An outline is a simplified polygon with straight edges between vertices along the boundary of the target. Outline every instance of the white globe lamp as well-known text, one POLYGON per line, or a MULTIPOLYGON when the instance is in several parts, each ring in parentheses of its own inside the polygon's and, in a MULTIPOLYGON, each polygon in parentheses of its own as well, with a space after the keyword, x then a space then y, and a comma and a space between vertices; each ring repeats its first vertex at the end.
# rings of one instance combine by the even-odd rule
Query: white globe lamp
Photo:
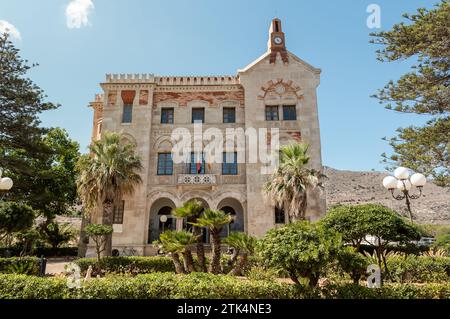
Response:
POLYGON ((397 179, 395 177, 391 176, 388 176, 383 179, 383 186, 387 189, 389 190, 397 188, 397 179))
POLYGON ((8 177, 5 177, 0 179, 0 190, 5 190, 7 191, 11 189, 13 185, 13 183, 12 179, 8 177))
POLYGON ((417 173, 416 173, 412 175, 410 179, 412 185, 416 187, 422 187, 427 183, 426 178, 423 174, 417 173))
POLYGON ((395 169, 394 174, 395 178, 399 179, 400 180, 405 180, 409 178, 409 169, 404 167, 397 167, 399 168, 395 169))

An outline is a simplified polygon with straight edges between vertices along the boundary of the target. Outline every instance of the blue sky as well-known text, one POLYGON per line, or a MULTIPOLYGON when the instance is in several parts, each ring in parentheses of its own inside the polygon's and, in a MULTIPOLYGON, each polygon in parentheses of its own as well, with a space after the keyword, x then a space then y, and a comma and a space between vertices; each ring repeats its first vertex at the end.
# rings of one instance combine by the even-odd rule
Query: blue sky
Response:
POLYGON ((340 0, 245 1, 239 0, 216 1, 92 0, 76 0, 69 11, 79 19, 67 21, 66 12, 71 0, 0 0, 0 22, 8 23, 17 29, 15 44, 22 50, 22 56, 32 62, 41 64, 29 74, 35 82, 45 90, 49 100, 62 105, 58 110, 44 113, 41 118, 44 126, 59 126, 67 129, 71 137, 79 142, 84 153, 91 136, 92 110, 86 106, 100 90, 98 83, 102 82, 106 73, 154 73, 160 75, 186 75, 235 74, 237 69, 244 67, 265 52, 270 20, 276 16, 282 20, 288 50, 313 65, 322 69, 321 83, 318 93, 318 100, 324 165, 348 170, 383 170, 379 154, 391 150, 381 137, 394 135, 397 127, 424 123, 427 118, 415 115, 399 114, 384 109, 371 95, 391 79, 395 79, 408 70, 408 62, 382 64, 375 59, 376 46, 369 44, 371 30, 366 26, 367 6, 373 2, 381 7, 381 28, 387 29, 400 20, 402 13, 415 11, 418 7, 431 6, 438 1, 408 0, 340 0))

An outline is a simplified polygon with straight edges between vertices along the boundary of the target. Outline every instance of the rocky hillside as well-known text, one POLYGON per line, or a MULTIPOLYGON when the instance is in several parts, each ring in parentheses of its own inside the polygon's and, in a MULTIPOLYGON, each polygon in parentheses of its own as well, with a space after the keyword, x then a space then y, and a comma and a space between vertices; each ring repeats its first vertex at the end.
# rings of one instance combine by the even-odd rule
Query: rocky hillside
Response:
MULTIPOLYGON (((391 208, 407 216, 405 201, 398 201, 392 198, 391 194, 382 185, 382 180, 388 174, 377 172, 364 172, 342 171, 326 167, 325 172, 328 178, 325 183, 325 190, 328 207, 337 204, 351 204, 374 203, 379 203, 391 208)), ((431 183, 427 183, 423 190, 423 196, 419 199, 411 201, 414 218, 421 223, 450 225, 450 190, 439 187, 431 183)))

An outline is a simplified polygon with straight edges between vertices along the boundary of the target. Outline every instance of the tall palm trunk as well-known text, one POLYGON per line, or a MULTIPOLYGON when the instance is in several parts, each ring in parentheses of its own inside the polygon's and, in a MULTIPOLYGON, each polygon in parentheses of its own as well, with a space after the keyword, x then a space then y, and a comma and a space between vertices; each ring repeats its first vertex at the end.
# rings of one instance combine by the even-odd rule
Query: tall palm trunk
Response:
POLYGON ((211 234, 213 239, 212 246, 212 251, 213 253, 211 265, 211 273, 215 274, 219 274, 221 271, 220 263, 221 251, 221 245, 220 230, 216 229, 211 229, 211 234))
POLYGON ((183 253, 184 266, 185 270, 190 273, 195 272, 194 263, 193 256, 192 258, 192 253, 190 247, 186 247, 183 253))
POLYGON ((171 257, 173 261, 175 268, 176 273, 178 274, 182 274, 186 273, 186 272, 180 260, 180 257, 178 253, 174 252, 175 253, 171 253, 171 257))
POLYGON ((82 213, 81 226, 78 244, 78 251, 77 255, 82 258, 85 257, 87 249, 88 237, 85 231, 85 228, 89 222, 87 217, 85 215, 83 211, 82 213))
MULTIPOLYGON (((109 200, 105 200, 103 204, 103 210, 102 223, 105 225, 112 226, 113 224, 112 217, 113 219, 113 210, 114 208, 113 201, 109 200)), ((111 256, 112 254, 112 234, 110 234, 105 236, 104 251, 102 252, 102 256, 111 256)))
POLYGON ((196 252, 201 273, 202 272, 207 272, 206 262, 204 246, 202 233, 201 232, 201 228, 197 226, 193 226, 193 232, 196 237, 196 252))

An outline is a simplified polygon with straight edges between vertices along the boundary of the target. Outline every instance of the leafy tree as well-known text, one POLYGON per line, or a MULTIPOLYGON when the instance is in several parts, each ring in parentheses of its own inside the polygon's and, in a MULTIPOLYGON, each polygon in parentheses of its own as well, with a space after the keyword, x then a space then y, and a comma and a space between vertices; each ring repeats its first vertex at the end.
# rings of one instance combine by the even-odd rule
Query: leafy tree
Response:
POLYGON ((307 207, 307 191, 318 187, 322 187, 320 180, 324 175, 313 169, 307 168, 311 157, 307 154, 309 146, 307 144, 294 142, 286 146, 281 146, 279 159, 280 163, 279 167, 265 184, 263 190, 267 197, 271 200, 274 205, 283 209, 288 215, 290 221, 300 220, 304 219, 307 207))
POLYGON ((304 221, 299 221, 277 229, 273 229, 268 232, 263 239, 258 242, 258 251, 267 266, 286 271, 290 277, 296 284, 300 284, 299 277, 308 278, 310 287, 315 287, 320 277, 324 272, 327 265, 334 261, 337 257, 338 253, 342 247, 342 242, 340 236, 334 231, 326 228, 319 224, 314 224, 304 221))
POLYGON ((113 230, 112 226, 108 225, 98 224, 90 224, 85 227, 85 231, 88 236, 93 240, 96 246, 97 261, 99 262, 101 257, 101 253, 106 249, 107 238, 110 237, 113 232, 113 230))
POLYGON ((344 272, 349 274, 354 283, 357 284, 363 275, 366 274, 367 268, 369 266, 369 262, 367 258, 361 254, 353 247, 343 247, 339 252, 337 258, 338 263, 340 267, 344 272))
MULTIPOLYGON (((121 133, 105 132, 100 140, 96 140, 89 146, 90 154, 81 156, 77 164, 79 175, 77 181, 77 185, 78 193, 82 201, 87 212, 94 212, 100 202, 102 215, 102 224, 112 226, 113 209, 119 202, 125 194, 132 194, 137 186, 143 181, 138 173, 142 168, 141 160, 135 153, 135 145, 125 142, 121 133)), ((106 242, 104 251, 106 256, 111 256, 112 248, 112 238, 111 234, 106 237, 106 242)))
POLYGON ((223 227, 231 222, 231 216, 220 210, 216 210, 206 209, 203 213, 197 220, 195 223, 191 223, 195 226, 204 227, 208 228, 212 237, 212 251, 213 253, 211 265, 211 273, 216 274, 221 272, 220 258, 221 260, 221 240, 220 233, 223 227))
POLYGON ((10 247, 12 240, 12 234, 16 232, 20 232, 28 229, 32 227, 35 217, 35 213, 31 207, 25 204, 14 202, 0 202, 0 240, 6 239, 6 247, 10 247))
POLYGON ((329 210, 326 216, 321 222, 324 227, 335 230, 341 234, 344 241, 351 244, 358 249, 362 243, 368 244, 374 248, 376 255, 378 264, 381 270, 383 263, 387 273, 386 256, 388 246, 395 242, 399 246, 406 246, 410 241, 420 239, 421 234, 416 227, 406 222, 394 211, 384 206, 377 204, 363 204, 352 206, 337 206, 329 210), (368 236, 372 236, 373 240, 369 240, 368 236))
POLYGON ((58 222, 53 222, 47 226, 45 233, 45 238, 48 243, 54 248, 58 248, 63 244, 67 243, 75 237, 74 231, 69 223, 61 224, 56 223, 58 222))
POLYGON ((26 76, 27 72, 37 64, 29 66, 27 61, 21 58, 19 51, 9 39, 9 34, 6 32, 0 35, 0 167, 8 168, 8 170, 18 175, 33 176, 35 171, 30 165, 30 163, 22 158, 11 158, 10 153, 18 150, 27 154, 27 158, 39 159, 52 152, 42 143, 42 135, 48 131, 44 128, 40 127, 39 114, 44 111, 57 108, 59 106, 44 101, 46 97, 41 89, 26 76))
POLYGON ((14 160, 18 162, 26 162, 28 167, 32 169, 33 174, 11 174, 15 184, 9 195, 10 200, 19 200, 24 201, 46 218, 45 222, 41 226, 44 233, 47 227, 57 215, 65 215, 75 203, 77 198, 76 189, 76 182, 75 165, 79 157, 79 144, 69 138, 68 134, 64 129, 58 128, 51 128, 42 138, 42 142, 49 151, 46 155, 38 159, 31 158, 25 150, 14 150, 9 153, 10 160, 14 160))
POLYGON ((384 161, 391 164, 407 166, 415 170, 434 177, 436 183, 442 186, 450 186, 450 143, 450 92, 449 88, 450 44, 450 4, 448 0, 443 0, 432 9, 419 8, 416 14, 407 14, 403 16, 409 23, 402 22, 393 26, 391 30, 371 34, 374 38, 371 42, 384 47, 377 51, 378 59, 382 62, 399 61, 409 59, 413 61, 412 70, 401 77, 396 82, 391 81, 374 96, 389 109, 399 112, 430 115, 432 119, 423 127, 398 128, 398 136, 390 139, 389 143, 393 148, 394 154, 390 156, 383 154, 384 161))
MULTIPOLYGON (((197 220, 201 215, 204 209, 203 205, 197 200, 192 200, 184 203, 183 206, 177 208, 172 211, 173 216, 181 218, 185 218, 189 221, 197 222, 197 220)), ((196 238, 196 252, 199 264, 202 272, 207 272, 206 261, 203 241, 202 234, 202 229, 198 226, 193 225, 193 233, 196 238)))
POLYGON ((230 275, 241 275, 244 268, 246 268, 248 260, 248 256, 253 255, 256 247, 257 242, 256 238, 252 236, 242 232, 232 232, 228 237, 224 239, 224 243, 234 248, 236 253, 236 257, 240 256, 238 261, 236 263, 235 267, 231 270, 230 275))

